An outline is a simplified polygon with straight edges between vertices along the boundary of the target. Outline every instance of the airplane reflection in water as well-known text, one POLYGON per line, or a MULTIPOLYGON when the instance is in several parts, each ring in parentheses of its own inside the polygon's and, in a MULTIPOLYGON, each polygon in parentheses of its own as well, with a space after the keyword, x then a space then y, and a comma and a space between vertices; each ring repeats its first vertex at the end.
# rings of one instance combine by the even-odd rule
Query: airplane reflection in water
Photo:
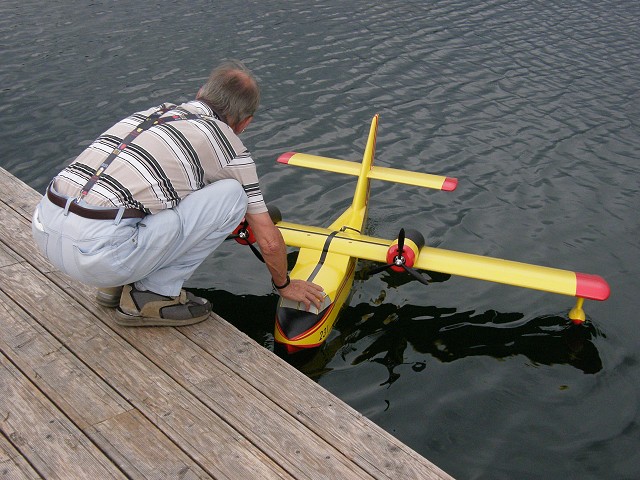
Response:
MULTIPOLYGON (((427 354, 442 362, 451 362, 473 356, 485 356, 501 359, 523 355, 536 365, 569 365, 590 375, 602 370, 602 362, 594 340, 602 336, 592 322, 575 325, 567 320, 564 315, 546 315, 527 320, 522 313, 489 310, 481 313, 470 311, 459 312, 454 308, 408 305, 398 306, 384 302, 378 305, 371 303, 361 303, 354 306, 347 305, 341 313, 341 321, 323 345, 302 354, 293 356, 275 351, 284 359, 312 378, 318 378, 332 369, 327 366, 336 355, 346 357, 356 355, 350 364, 355 365, 368 361, 379 363, 387 368, 389 376, 385 383, 391 384, 400 377, 394 370, 397 366, 409 363, 414 371, 419 372, 427 368, 424 362, 406 362, 405 357, 416 357, 411 352, 427 354)), ((271 313, 277 300, 277 295, 257 296, 252 295, 240 296, 217 290, 200 290, 199 293, 216 305, 216 312, 235 326, 268 349, 274 350, 271 313)))

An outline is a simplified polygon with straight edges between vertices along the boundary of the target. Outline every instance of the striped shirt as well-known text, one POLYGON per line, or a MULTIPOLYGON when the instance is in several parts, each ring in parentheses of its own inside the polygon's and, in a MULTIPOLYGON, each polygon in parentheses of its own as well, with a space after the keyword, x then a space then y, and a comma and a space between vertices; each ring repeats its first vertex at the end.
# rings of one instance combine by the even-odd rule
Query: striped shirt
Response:
MULTIPOLYGON (((201 115, 196 119, 185 119, 163 123, 144 131, 129 144, 111 163, 85 198, 88 204, 98 206, 136 208, 151 214, 174 207, 186 196, 220 179, 236 179, 243 187, 248 197, 248 213, 261 213, 267 211, 259 185, 255 164, 250 153, 228 125, 219 120, 214 112, 202 101, 192 101, 181 105, 165 104, 161 107, 170 108, 163 116, 195 114, 201 115)), ((120 121, 101 135, 67 167, 54 178, 54 188, 60 194, 77 198, 83 187, 105 159, 129 133, 160 107, 138 112, 120 121)))

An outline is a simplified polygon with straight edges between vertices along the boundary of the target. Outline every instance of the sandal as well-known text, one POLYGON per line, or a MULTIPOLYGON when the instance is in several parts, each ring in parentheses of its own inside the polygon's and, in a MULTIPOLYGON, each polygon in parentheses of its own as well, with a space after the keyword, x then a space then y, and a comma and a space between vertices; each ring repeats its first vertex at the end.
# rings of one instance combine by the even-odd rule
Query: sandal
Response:
POLYGON ((141 291, 130 285, 125 285, 123 291, 119 306, 116 311, 116 323, 123 326, 182 326, 195 324, 208 318, 212 307, 208 300, 196 296, 182 289, 178 297, 165 296, 148 291, 141 291))

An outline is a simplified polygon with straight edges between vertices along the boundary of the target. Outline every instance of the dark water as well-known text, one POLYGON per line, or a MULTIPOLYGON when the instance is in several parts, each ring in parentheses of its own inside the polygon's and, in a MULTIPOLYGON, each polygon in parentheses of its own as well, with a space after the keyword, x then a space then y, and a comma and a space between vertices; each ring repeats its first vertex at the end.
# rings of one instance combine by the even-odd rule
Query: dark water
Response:
MULTIPOLYGON (((136 110, 163 102, 191 99, 213 65, 223 58, 241 58, 255 71, 263 86, 263 106, 244 138, 256 157, 265 195, 291 221, 326 225, 350 202, 353 180, 332 174, 274 165, 278 154, 292 150, 356 160, 361 157, 371 116, 381 113, 376 164, 460 178, 456 192, 435 192, 389 184, 375 184, 371 196, 369 233, 392 238, 403 227, 419 228, 432 246, 599 274, 609 281, 613 293, 607 302, 586 302, 587 324, 577 328, 566 321, 573 299, 459 278, 424 286, 401 275, 384 274, 355 281, 351 300, 324 349, 299 367, 325 387, 454 476, 471 479, 519 478, 631 479, 640 477, 640 331, 638 327, 640 170, 640 3, 634 0, 391 1, 258 2, 44 2, 6 0, 0 4, 1 166, 42 192, 49 178, 112 122, 136 110)), ((187 284, 207 294, 222 315, 270 349, 276 297, 270 293, 268 275, 247 250, 230 243, 204 265, 187 284)))

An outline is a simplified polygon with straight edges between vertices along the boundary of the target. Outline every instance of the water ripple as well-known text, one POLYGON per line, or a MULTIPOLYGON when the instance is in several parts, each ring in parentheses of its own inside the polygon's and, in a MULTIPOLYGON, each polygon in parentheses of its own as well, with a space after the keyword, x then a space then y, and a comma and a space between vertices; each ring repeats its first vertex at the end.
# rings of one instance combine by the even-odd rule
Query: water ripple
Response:
MULTIPOLYGON (((151 14, 134 2, 59 3, 7 0, 0 5, 0 63, 1 165, 42 192, 50 177, 111 123, 136 109, 166 101, 178 102, 192 98, 213 64, 224 58, 240 58, 259 76, 263 102, 244 138, 256 158, 265 197, 279 206, 287 220, 327 225, 351 201, 353 178, 273 164, 279 154, 292 150, 360 161, 372 115, 380 113, 376 164, 460 178, 456 192, 436 192, 379 182, 372 185, 369 232, 391 238, 402 226, 421 229, 429 245, 601 274, 612 283, 612 300, 588 306, 589 320, 601 330, 584 344, 557 332, 526 330, 549 320, 549 310, 565 313, 566 300, 459 278, 425 287, 388 275, 357 281, 338 341, 319 381, 448 471, 459 478, 523 478, 535 471, 540 477, 599 478, 607 475, 612 464, 621 478, 631 478, 640 464, 635 450, 638 431, 638 341, 636 313, 640 249, 637 214, 640 209, 640 3, 624 0, 561 2, 546 0, 459 0, 363 2, 305 1, 217 2, 214 16, 207 0, 162 5, 151 14), (584 357, 601 362, 598 375, 567 367, 584 357)), ((227 248, 241 278, 233 286, 252 294, 251 303, 264 302, 264 283, 242 250, 227 248)), ((215 267, 194 276, 196 287, 227 288, 207 272, 225 268, 225 261, 214 256, 215 267)), ((220 301, 222 308, 248 299, 230 294, 220 301)), ((255 338, 270 337, 264 328, 255 338)), ((257 322, 271 325, 271 315, 257 322)))

